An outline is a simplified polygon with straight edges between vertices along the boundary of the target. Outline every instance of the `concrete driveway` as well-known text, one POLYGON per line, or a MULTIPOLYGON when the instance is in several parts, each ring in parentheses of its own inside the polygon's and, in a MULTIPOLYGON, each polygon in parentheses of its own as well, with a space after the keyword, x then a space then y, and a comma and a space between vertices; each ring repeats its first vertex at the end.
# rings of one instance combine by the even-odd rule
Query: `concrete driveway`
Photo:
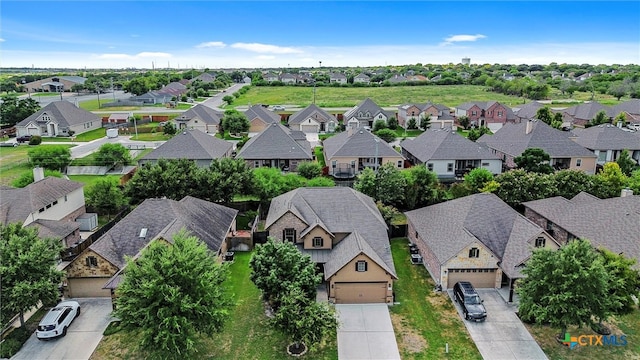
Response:
MULTIPOLYGON (((476 289, 483 300, 487 313, 487 318, 485 322, 475 322, 465 320, 460 305, 454 302, 459 314, 481 354, 485 360, 532 359, 547 359, 547 357, 517 316, 515 312, 517 308, 513 305, 508 304, 501 296, 496 289, 476 289)), ((453 302, 453 291, 449 290, 449 295, 453 302)))
POLYGON ((111 314, 112 308, 110 298, 80 298, 72 300, 78 301, 81 307, 81 314, 72 323, 69 327, 66 336, 46 341, 42 341, 37 339, 34 332, 21 349, 12 359, 37 360, 53 359, 76 360, 85 360, 89 358, 101 340, 103 335, 102 334, 111 320, 111 314))
POLYGON ((339 325, 337 334, 338 356, 339 360, 372 359, 399 360, 400 356, 387 304, 336 304, 335 306, 339 321, 339 325))

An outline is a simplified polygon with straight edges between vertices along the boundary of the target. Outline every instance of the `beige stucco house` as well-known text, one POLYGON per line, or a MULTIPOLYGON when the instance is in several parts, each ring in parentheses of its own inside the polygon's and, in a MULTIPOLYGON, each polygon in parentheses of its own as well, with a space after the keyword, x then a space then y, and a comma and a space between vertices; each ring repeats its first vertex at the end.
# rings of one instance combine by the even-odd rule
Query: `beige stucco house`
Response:
POLYGON ((260 105, 253 105, 247 109, 244 113, 248 120, 250 124, 249 133, 257 133, 262 131, 272 124, 280 124, 280 116, 277 114, 260 105))
POLYGON ((72 103, 67 101, 56 101, 47 105, 25 119, 16 124, 16 128, 17 136, 30 135, 36 135, 45 137, 68 136, 72 134, 78 135, 93 130, 98 129, 102 127, 102 119, 97 115, 78 107, 72 103))

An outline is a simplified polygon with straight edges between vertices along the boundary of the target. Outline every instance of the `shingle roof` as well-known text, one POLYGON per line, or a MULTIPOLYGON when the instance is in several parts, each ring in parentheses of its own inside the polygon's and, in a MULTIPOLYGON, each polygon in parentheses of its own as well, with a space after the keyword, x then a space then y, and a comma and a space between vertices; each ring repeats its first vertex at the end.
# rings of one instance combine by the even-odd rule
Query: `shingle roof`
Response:
POLYGON ((384 113, 387 114, 383 109, 372 100, 370 98, 366 98, 353 108, 347 111, 343 116, 345 119, 349 119, 351 117, 356 116, 360 112, 365 113, 369 112, 372 118, 373 117, 380 113, 384 113))
POLYGON ((566 133, 553 128, 541 121, 531 120, 532 130, 528 135, 526 132, 527 120, 520 123, 507 123, 494 134, 489 136, 484 135, 476 142, 484 143, 491 148, 511 156, 518 156, 524 152, 527 148, 541 148, 553 158, 566 157, 596 157, 592 152, 580 145, 569 139, 566 133))
POLYGON ((226 141, 207 134, 197 129, 192 129, 188 130, 184 130, 148 154, 142 157, 140 160, 177 159, 183 158, 193 160, 211 160, 220 158, 225 156, 234 145, 230 142, 226 141))
POLYGON ((474 142, 457 134, 456 132, 449 129, 430 129, 413 139, 407 139, 401 142, 400 146, 422 162, 426 162, 430 160, 472 160, 501 159, 498 155, 492 153, 487 147, 474 142))
POLYGON ((54 220, 38 219, 27 226, 36 226, 38 229, 38 238, 63 238, 67 236, 80 228, 80 224, 76 222, 54 220))
POLYGON ((56 101, 51 103, 50 103, 25 119, 16 124, 18 126, 26 126, 29 122, 34 122, 44 114, 47 114, 50 118, 58 123, 62 127, 68 127, 92 121, 100 121, 100 117, 97 115, 83 109, 77 107, 69 101, 56 101))
POLYGON ((478 241, 485 245, 497 257, 496 261, 502 261, 500 266, 510 278, 523 276, 517 266, 526 260, 531 254, 531 247, 528 242, 543 233, 543 229, 521 215, 493 194, 487 193, 479 193, 404 213, 419 235, 419 239, 423 241, 435 255, 441 265, 456 255, 470 243, 478 241))
POLYGON ((536 118, 537 111, 541 108, 545 106, 546 105, 536 101, 532 101, 522 106, 516 111, 514 111, 515 115, 523 119, 532 119, 536 118))
POLYGON ((640 115, 640 99, 631 99, 629 100, 621 103, 612 107, 613 113, 616 115, 622 112, 626 112, 632 115, 640 115))
POLYGON ((328 138, 323 141, 324 150, 328 160, 337 157, 375 157, 377 153, 379 157, 397 157, 404 158, 401 154, 385 141, 379 138, 370 131, 359 129, 354 129, 350 136, 350 131, 344 131, 328 138))
POLYGON ((583 129, 579 128, 572 129, 572 131, 577 137, 573 140, 577 143, 588 149, 595 150, 621 150, 625 149, 633 151, 634 150, 640 150, 640 140, 636 134, 621 129, 611 124, 605 124, 583 129))
POLYGON ((247 160, 260 159, 306 159, 310 160, 313 158, 310 143, 306 140, 306 136, 302 132, 292 130, 278 123, 273 123, 265 128, 262 132, 251 138, 247 142, 238 153, 237 157, 247 160))
POLYGON ((265 225, 267 229, 286 213, 290 211, 299 216, 307 225, 316 224, 316 219, 320 219, 326 228, 333 234, 342 233, 350 234, 342 240, 330 251, 317 250, 308 252, 316 261, 325 262, 325 274, 332 274, 343 266, 345 262, 353 258, 352 254, 361 251, 375 261, 381 260, 380 265, 395 277, 396 276, 388 241, 387 226, 372 198, 347 187, 333 187, 331 188, 299 188, 274 198, 271 203, 265 225))
POLYGON ((224 114, 209 107, 201 104, 198 104, 193 107, 189 109, 174 119, 177 121, 188 121, 195 118, 202 120, 205 123, 211 125, 219 125, 224 114))
POLYGON ((289 117, 288 124, 298 124, 308 119, 308 118, 312 118, 316 121, 320 123, 325 123, 331 121, 337 122, 336 118, 332 115, 327 112, 313 103, 305 108, 293 114, 289 117))
POLYGON ((175 233, 183 227, 204 242, 211 251, 218 251, 228 232, 237 214, 237 210, 188 196, 179 201, 168 199, 147 199, 121 220, 88 248, 92 250, 120 269, 126 264, 125 256, 134 256, 153 239, 159 236, 170 241, 175 233), (142 228, 147 228, 146 237, 139 237, 142 228))
POLYGON ((485 110, 489 109, 492 106, 497 103, 505 107, 506 111, 506 119, 509 120, 515 119, 515 115, 513 111, 510 107, 500 103, 496 101, 488 101, 484 102, 480 101, 474 101, 472 102, 468 102, 461 104, 456 107, 458 109, 465 110, 469 110, 475 105, 479 107, 480 109, 485 110))
POLYGON ((247 109, 244 113, 248 120, 250 121, 256 118, 260 118, 267 123, 280 123, 280 116, 277 114, 267 109, 260 105, 253 105, 247 109))
POLYGON ((589 194, 582 192, 570 200, 560 197, 556 197, 522 203, 525 207, 534 211, 577 237, 588 239, 596 246, 602 246, 615 253, 622 253, 627 257, 636 259, 640 265, 640 199, 638 195, 605 199, 600 199, 589 194))
POLYGON ((603 111, 610 117, 615 117, 616 115, 612 109, 597 102, 593 101, 588 103, 581 104, 568 108, 563 111, 568 114, 574 118, 588 121, 594 119, 598 112, 603 111))

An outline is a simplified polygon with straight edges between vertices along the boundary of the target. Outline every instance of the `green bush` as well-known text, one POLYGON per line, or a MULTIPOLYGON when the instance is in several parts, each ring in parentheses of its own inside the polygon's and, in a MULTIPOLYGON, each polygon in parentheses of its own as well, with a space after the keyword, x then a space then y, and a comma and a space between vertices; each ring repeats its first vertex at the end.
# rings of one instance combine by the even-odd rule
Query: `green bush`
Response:
POLYGON ((5 358, 9 358, 16 354, 27 340, 31 334, 28 330, 23 327, 13 330, 0 344, 0 357, 5 358))
POLYGON ((107 327, 103 332, 103 334, 104 336, 108 336, 116 333, 120 331, 121 331, 120 322, 121 321, 113 321, 109 323, 107 327))
POLYGON ((29 145, 37 145, 41 144, 42 140, 42 137, 37 135, 35 135, 31 137, 29 141, 29 145))

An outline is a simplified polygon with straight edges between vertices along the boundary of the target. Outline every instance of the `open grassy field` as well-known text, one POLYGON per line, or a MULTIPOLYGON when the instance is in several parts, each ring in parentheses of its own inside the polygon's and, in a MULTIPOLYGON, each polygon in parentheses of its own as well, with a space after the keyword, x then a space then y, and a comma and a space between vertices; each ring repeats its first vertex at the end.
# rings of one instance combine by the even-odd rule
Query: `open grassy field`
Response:
MULTIPOLYGON (((89 111, 127 111, 138 110, 142 108, 138 106, 127 106, 105 107, 101 106, 107 103, 113 102, 113 99, 107 96, 101 98, 99 102, 98 99, 90 100, 83 101, 78 104, 80 108, 89 111)), ((192 107, 194 104, 183 103, 179 103, 172 109, 182 110, 186 110, 192 107)), ((153 107, 164 108, 167 106, 159 103, 154 105, 144 106, 147 107, 153 107)))
MULTIPOLYGON (((22 145, 17 147, 4 147, 0 148, 0 185, 10 186, 13 181, 21 176, 23 173, 32 171, 32 168, 28 162, 28 151, 34 147, 27 145, 22 145)), ((54 146, 60 146, 58 145, 38 145, 39 147, 54 146)), ((71 148, 73 145, 69 145, 71 148)))

